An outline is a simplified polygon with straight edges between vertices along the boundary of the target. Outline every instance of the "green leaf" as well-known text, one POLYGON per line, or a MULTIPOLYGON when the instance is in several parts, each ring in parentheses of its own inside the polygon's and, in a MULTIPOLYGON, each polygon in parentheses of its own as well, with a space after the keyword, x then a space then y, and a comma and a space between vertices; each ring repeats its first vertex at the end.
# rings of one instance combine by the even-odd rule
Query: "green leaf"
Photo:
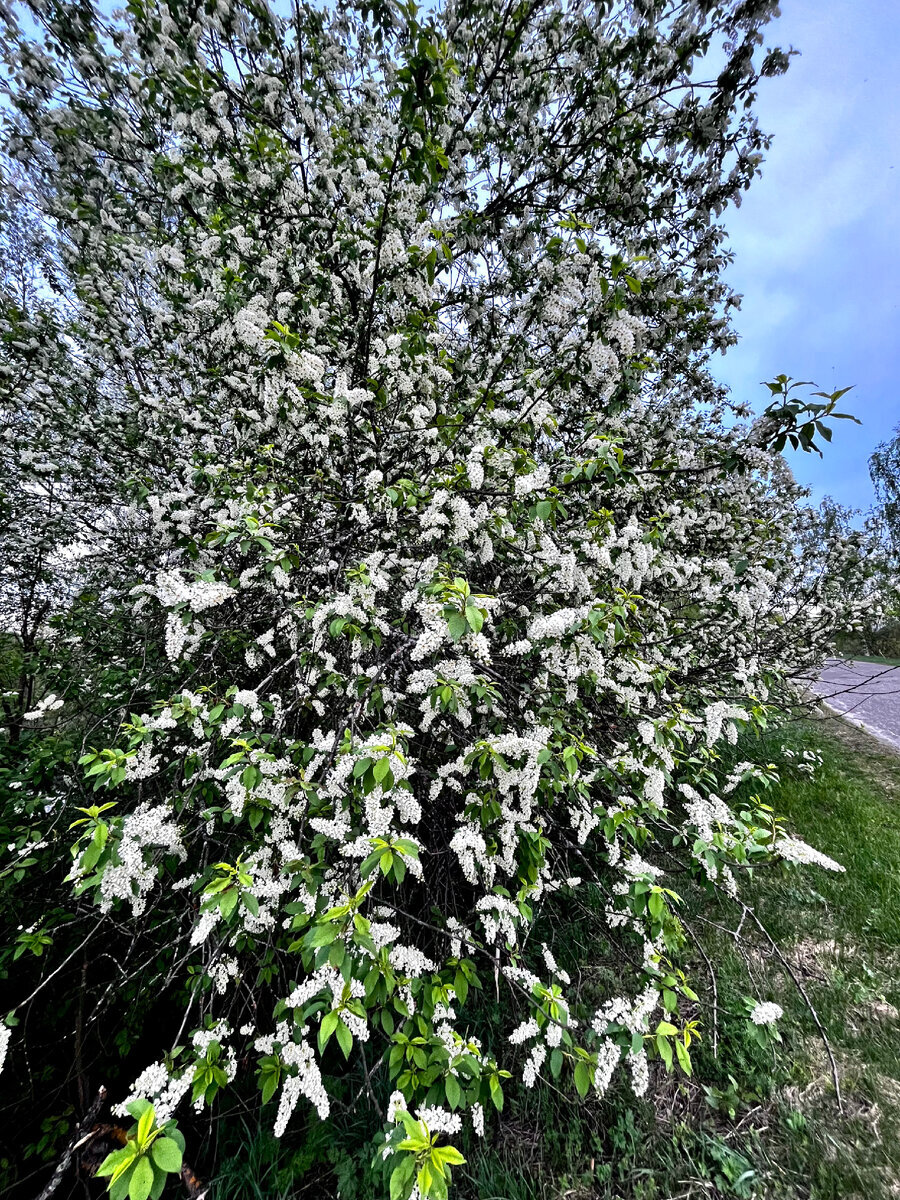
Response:
POLYGON ((336 1027, 336 1038, 345 1058, 349 1058, 350 1052, 352 1048, 353 1040, 352 1033, 343 1021, 339 1021, 336 1027))
POLYGON ((251 893, 245 891, 241 893, 241 900, 243 904, 253 917, 257 917, 259 913, 259 904, 257 898, 251 893))
POLYGON ((333 943, 338 935, 338 930, 336 926, 330 923, 328 924, 317 924, 307 933, 303 940, 305 945, 310 948, 316 948, 333 943))
POLYGON ((671 1070, 673 1059, 672 1044, 664 1037, 659 1034, 656 1038, 656 1046, 661 1058, 666 1066, 667 1070, 671 1070))
POLYGON ((476 634, 480 632, 484 623, 484 616, 479 608, 472 606, 467 606, 465 612, 465 619, 472 630, 476 634))
POLYGON ((363 878, 367 878, 375 868, 381 858, 382 850, 376 850, 367 856, 361 864, 360 870, 363 878))
POLYGON ((675 1048, 678 1061, 683 1071, 690 1076, 692 1073, 692 1065, 689 1052, 681 1041, 675 1041, 675 1048))
POLYGON ((318 1036, 318 1045, 320 1052, 322 1052, 331 1036, 335 1031, 339 1023, 339 1017, 337 1011, 331 1011, 324 1016, 321 1023, 318 1036))
POLYGON ((182 1153, 175 1141, 168 1137, 159 1137, 154 1142, 151 1148, 151 1156, 154 1164, 164 1172, 173 1173, 180 1172, 182 1164, 182 1153))
POLYGON ((151 1103, 146 1099, 140 1098, 126 1104, 126 1109, 135 1121, 139 1121, 145 1112, 152 1107, 151 1103))
POLYGON ((390 1200, 405 1200, 412 1191, 415 1172, 415 1158, 410 1155, 405 1155, 391 1174, 390 1189, 390 1200))
POLYGON ((447 1075, 445 1082, 445 1090, 447 1099, 451 1109, 455 1109, 459 1104, 461 1096, 461 1090, 460 1085, 457 1079, 454 1075, 447 1075))
POLYGON ((128 1195, 133 1169, 133 1165, 129 1165, 127 1171, 117 1179, 110 1182, 108 1195, 110 1200, 124 1200, 128 1195))
POLYGON ((460 641, 467 631, 467 620, 465 615, 459 610, 455 610, 449 617, 447 622, 450 635, 454 641, 460 641))
POLYGON ((427 1144, 427 1141, 423 1140, 423 1126, 416 1118, 405 1109, 401 1109, 397 1111, 397 1117, 403 1125, 409 1138, 417 1141, 417 1145, 423 1146, 427 1144))
POLYGON ((149 1195, 152 1188, 154 1175, 150 1159, 143 1155, 136 1163, 130 1182, 128 1193, 130 1200, 148 1200, 149 1195))
POLYGON ((588 1063, 583 1060, 579 1060, 575 1065, 574 1076, 575 1085, 579 1095, 583 1098, 586 1096, 590 1087, 592 1071, 588 1063))
POLYGON ((183 1154, 185 1149, 185 1139, 183 1134, 177 1128, 174 1121, 170 1120, 164 1127, 165 1134, 174 1141, 183 1154))
POLYGON ((155 1112, 152 1105, 148 1105, 147 1109, 143 1113, 139 1119, 137 1131, 137 1141, 139 1146, 143 1148, 146 1145, 152 1129, 155 1123, 155 1112))
POLYGON ((462 1154, 454 1147, 450 1145, 434 1149, 432 1156, 449 1165, 463 1165, 466 1161, 462 1154))
POLYGON ((93 870, 97 863, 103 851, 103 846, 95 840, 89 846, 82 856, 80 865, 82 873, 87 873, 93 870))
POLYGON ((419 1169, 417 1181, 421 1195, 426 1198, 429 1196, 434 1176, 428 1161, 424 1161, 419 1169))
POLYGON ((165 1172, 154 1166, 154 1181, 151 1190, 149 1200, 159 1200, 165 1187, 167 1177, 165 1172))
POLYGON ((117 1150, 108 1154, 96 1171, 96 1175, 101 1177, 114 1175, 113 1174, 123 1161, 129 1161, 131 1156, 127 1155, 124 1150, 117 1150))

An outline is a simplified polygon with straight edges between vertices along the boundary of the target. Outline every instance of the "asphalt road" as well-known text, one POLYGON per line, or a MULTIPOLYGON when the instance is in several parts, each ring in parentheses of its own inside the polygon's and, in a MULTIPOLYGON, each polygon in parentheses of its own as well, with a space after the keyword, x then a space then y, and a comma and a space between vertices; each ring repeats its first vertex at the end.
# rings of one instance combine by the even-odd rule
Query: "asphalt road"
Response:
POLYGON ((834 660, 828 660, 819 677, 809 685, 829 706, 841 713, 849 719, 900 751, 900 668, 855 660, 834 660))

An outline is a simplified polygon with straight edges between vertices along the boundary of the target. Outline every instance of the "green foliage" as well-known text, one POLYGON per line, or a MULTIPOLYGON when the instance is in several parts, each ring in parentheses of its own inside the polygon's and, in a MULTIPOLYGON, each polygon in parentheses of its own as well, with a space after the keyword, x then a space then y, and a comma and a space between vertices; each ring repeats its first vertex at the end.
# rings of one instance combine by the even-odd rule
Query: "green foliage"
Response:
POLYGON ((135 1123, 128 1132, 128 1140, 122 1149, 111 1152, 98 1167, 97 1176, 109 1178, 108 1189, 110 1200, 158 1200, 165 1186, 167 1174, 180 1174, 185 1141, 174 1120, 167 1121, 161 1126, 157 1124, 154 1106, 145 1100, 134 1100, 127 1105, 135 1123))

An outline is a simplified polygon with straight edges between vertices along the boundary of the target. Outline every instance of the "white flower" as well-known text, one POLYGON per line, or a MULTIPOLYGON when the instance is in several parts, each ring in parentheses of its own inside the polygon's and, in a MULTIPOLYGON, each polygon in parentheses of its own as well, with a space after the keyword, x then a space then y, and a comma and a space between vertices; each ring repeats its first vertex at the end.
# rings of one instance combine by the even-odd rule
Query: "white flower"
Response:
POLYGON ((835 872, 844 872, 845 868, 833 859, 796 838, 782 834, 775 844, 775 851, 783 858, 791 862, 802 865, 813 864, 835 872))
POLYGON ((470 1115, 474 1131, 478 1137, 483 1137, 485 1123, 483 1106, 477 1102, 472 1105, 470 1111, 470 1115))
POLYGON ((1 1072, 7 1056, 9 1044, 11 1036, 11 1028, 4 1023, 0 1023, 0 1070, 1 1072))
POLYGON ((24 719, 30 721, 37 720, 52 712, 57 711, 63 707, 64 703, 62 699, 51 693, 40 701, 35 709, 24 714, 24 719))
POLYGON ((449 1135, 459 1132, 462 1126, 462 1119, 459 1113, 451 1113, 437 1106, 427 1106, 418 1109, 416 1113, 417 1118, 424 1122, 430 1133, 443 1133, 449 1135))
POLYGON ((783 1016, 783 1010, 777 1003, 771 1002, 757 1002, 750 1014, 750 1019, 755 1025, 764 1026, 772 1024, 778 1020, 783 1016))

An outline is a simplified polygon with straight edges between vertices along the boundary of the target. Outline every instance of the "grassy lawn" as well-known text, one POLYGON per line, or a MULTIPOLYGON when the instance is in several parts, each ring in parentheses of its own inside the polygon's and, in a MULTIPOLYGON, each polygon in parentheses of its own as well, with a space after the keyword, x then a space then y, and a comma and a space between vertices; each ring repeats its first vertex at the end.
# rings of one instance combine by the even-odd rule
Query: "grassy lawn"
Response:
MULTIPOLYGON (((657 1062, 650 1103, 636 1105, 624 1088, 600 1101, 577 1106, 561 1095, 513 1092, 498 1134, 488 1148, 471 1147, 461 1193, 473 1200, 677 1200, 720 1196, 748 1200, 886 1200, 900 1196, 900 760, 860 731, 834 719, 794 722, 767 735, 761 753, 783 768, 782 782, 762 798, 785 816, 788 828, 846 866, 845 875, 810 867, 785 867, 756 875, 748 893, 828 1033, 844 1106, 839 1112, 829 1059, 810 1010, 762 934, 744 927, 739 943, 725 931, 737 927, 740 916, 732 906, 711 915, 722 927, 702 926, 705 951, 718 970, 717 1054, 708 1035, 696 1057, 693 1079, 662 1076, 657 1062), (782 1046, 762 1049, 749 1036, 740 1003, 750 992, 784 1007, 782 1046), (793 767, 804 750, 821 754, 822 764, 812 780, 793 767)), ((573 931, 574 954, 588 970, 576 926, 573 931)), ((697 978, 701 981, 706 967, 698 960, 697 978)))

